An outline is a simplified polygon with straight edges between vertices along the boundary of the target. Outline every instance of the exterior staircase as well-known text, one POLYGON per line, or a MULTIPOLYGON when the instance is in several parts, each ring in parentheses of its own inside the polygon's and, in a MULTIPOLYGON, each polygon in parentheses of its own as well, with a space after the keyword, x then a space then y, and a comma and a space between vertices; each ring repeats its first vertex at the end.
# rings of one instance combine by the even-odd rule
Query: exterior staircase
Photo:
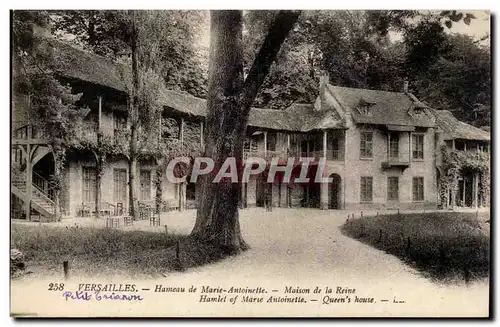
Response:
MULTIPOLYGON (((31 200, 31 209, 36 212, 46 220, 51 221, 55 220, 55 205, 53 196, 50 191, 50 183, 35 172, 33 172, 33 180, 31 190, 32 195, 31 200)), ((11 193, 20 199, 25 203, 27 196, 27 190, 25 177, 25 173, 17 169, 11 169, 12 176, 11 193)))

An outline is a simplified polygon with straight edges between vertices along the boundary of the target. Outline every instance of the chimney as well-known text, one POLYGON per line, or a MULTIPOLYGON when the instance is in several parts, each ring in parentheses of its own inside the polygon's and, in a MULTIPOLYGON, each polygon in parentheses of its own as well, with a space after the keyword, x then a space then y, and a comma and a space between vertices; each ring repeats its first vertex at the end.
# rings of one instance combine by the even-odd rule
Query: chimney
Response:
POLYGON ((405 78, 404 83, 403 89, 404 93, 408 93, 409 91, 409 82, 407 78, 405 78))
POLYGON ((316 100, 315 104, 314 105, 314 109, 315 111, 319 111, 324 109, 326 105, 325 95, 327 84, 329 84, 329 75, 327 71, 323 70, 320 71, 319 84, 319 96, 316 100))

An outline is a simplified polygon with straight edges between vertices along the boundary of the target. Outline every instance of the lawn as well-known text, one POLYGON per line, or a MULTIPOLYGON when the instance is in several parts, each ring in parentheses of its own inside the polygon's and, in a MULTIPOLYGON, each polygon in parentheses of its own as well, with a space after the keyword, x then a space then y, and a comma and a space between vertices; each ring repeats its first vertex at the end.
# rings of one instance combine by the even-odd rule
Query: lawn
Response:
POLYGON ((475 213, 435 212, 426 213, 382 215, 374 217, 365 217, 361 219, 349 219, 342 227, 342 233, 390 254, 394 255, 422 272, 424 276, 440 282, 447 282, 471 281, 485 278, 489 276, 490 255, 490 238, 489 225, 483 222, 490 218, 480 217, 490 213, 481 213, 478 220, 475 213))
POLYGON ((109 229, 86 227, 59 227, 35 224, 31 225, 21 225, 11 224, 11 248, 17 248, 25 255, 26 270, 36 275, 61 275, 63 271, 63 261, 70 261, 70 274, 82 276, 108 276, 113 275, 133 277, 144 276, 158 277, 170 271, 179 269, 176 253, 177 242, 179 242, 179 256, 182 269, 203 265, 219 260, 226 256, 223 252, 207 244, 201 244, 187 236, 173 235, 164 233, 140 231, 125 231, 114 229, 109 229))

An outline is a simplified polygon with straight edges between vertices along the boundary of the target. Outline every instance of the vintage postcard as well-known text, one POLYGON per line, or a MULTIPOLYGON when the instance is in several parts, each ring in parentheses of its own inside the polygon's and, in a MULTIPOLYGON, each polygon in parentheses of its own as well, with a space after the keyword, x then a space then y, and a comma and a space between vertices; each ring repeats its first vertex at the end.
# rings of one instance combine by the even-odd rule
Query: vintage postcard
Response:
POLYGON ((213 10, 12 10, 11 15, 11 106, 10 265, 11 317, 490 317, 491 62, 489 11, 450 10, 213 10))

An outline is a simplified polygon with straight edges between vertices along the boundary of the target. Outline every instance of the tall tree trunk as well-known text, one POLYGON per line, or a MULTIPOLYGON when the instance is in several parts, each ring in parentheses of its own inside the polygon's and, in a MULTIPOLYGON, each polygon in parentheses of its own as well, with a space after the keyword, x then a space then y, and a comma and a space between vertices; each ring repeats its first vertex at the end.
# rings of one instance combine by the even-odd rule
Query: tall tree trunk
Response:
POLYGON ((62 149, 60 145, 53 145, 54 157, 54 179, 55 183, 54 188, 54 218, 57 222, 61 220, 60 204, 60 199, 62 179, 61 172, 65 153, 64 149, 62 149))
POLYGON ((138 99, 140 85, 139 80, 138 55, 138 47, 137 26, 135 22, 135 11, 132 11, 132 24, 133 22, 131 37, 132 76, 133 85, 132 90, 132 98, 130 111, 129 115, 131 119, 131 129, 129 163, 129 206, 130 208, 129 213, 135 220, 137 217, 137 197, 136 178, 138 154, 138 139, 137 135, 139 122, 138 112, 139 98, 138 99))
POLYGON ((162 186, 163 174, 163 167, 164 159, 162 158, 157 160, 157 166, 155 180, 155 184, 156 188, 155 198, 156 210, 157 214, 161 214, 161 212, 163 201, 163 190, 162 186))
MULTIPOLYGON (((93 152, 96 164, 96 175, 95 196, 95 217, 98 218, 100 217, 100 213, 101 207, 100 209, 101 197, 101 180, 103 167, 102 166, 102 161, 100 147, 99 148, 99 149, 93 152)), ((100 136, 98 132, 98 143, 98 144, 102 143, 99 140, 101 138, 100 136)))
POLYGON ((138 205, 137 190, 137 183, 136 179, 137 165, 137 156, 130 156, 129 159, 129 215, 136 219, 138 216, 138 210, 137 203, 138 205))
MULTIPOLYGON (((211 16, 211 38, 207 104, 208 114, 207 119, 205 156, 214 159, 214 168, 217 172, 228 157, 235 157, 239 176, 241 176, 243 143, 245 138, 249 112, 252 104, 284 40, 298 17, 299 12, 279 12, 254 62, 247 79, 243 80, 242 11, 212 11, 211 16)), ((239 220, 238 203, 242 185, 223 178, 220 183, 212 183, 215 174, 207 174, 200 177, 197 216, 192 235, 217 244, 230 252, 237 252, 248 248, 241 235, 239 220)))

